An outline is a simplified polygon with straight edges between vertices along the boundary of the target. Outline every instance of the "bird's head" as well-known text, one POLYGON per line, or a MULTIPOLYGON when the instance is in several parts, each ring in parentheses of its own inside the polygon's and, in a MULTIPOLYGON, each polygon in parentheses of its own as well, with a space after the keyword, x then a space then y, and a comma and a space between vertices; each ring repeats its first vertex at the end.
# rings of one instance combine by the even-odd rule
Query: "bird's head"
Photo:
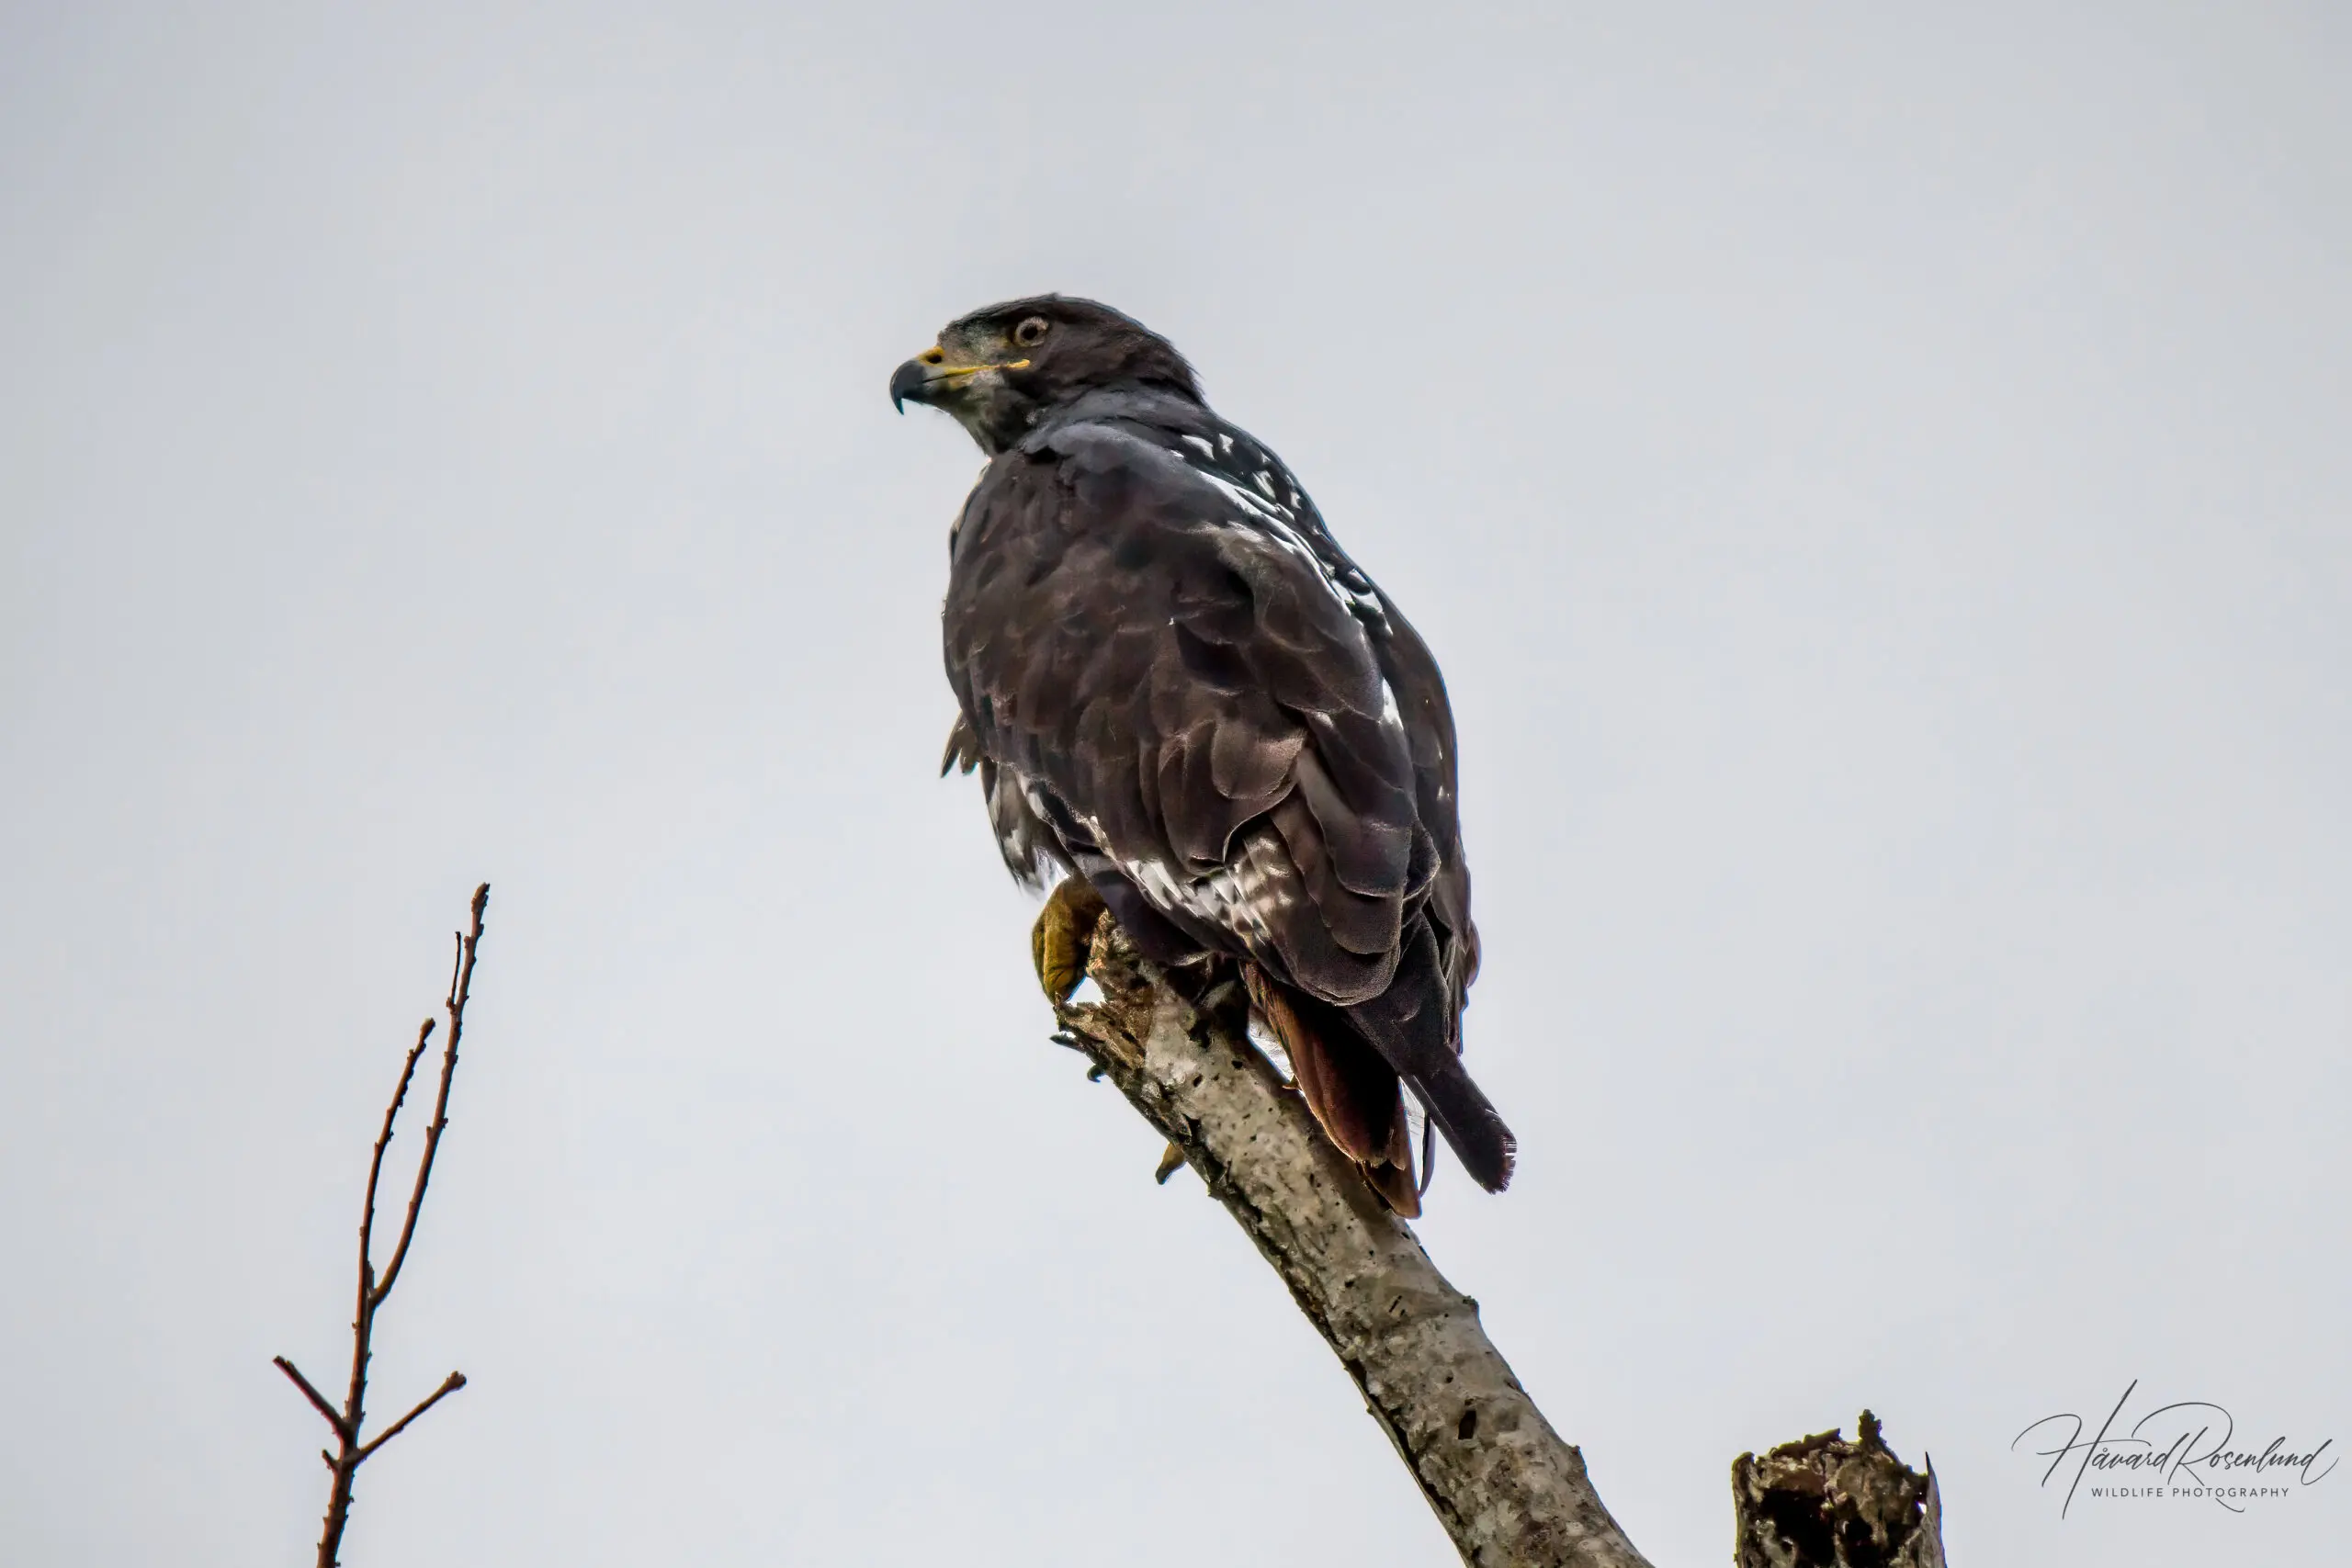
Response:
POLYGON ((990 457, 1013 446, 1046 412, 1089 391, 1126 387, 1170 391, 1197 400, 1200 392, 1192 369, 1171 344, 1123 313, 1094 301, 1047 295, 992 305, 964 316, 943 329, 934 345, 899 367, 889 381, 894 406, 912 401, 939 407, 957 419, 990 457))

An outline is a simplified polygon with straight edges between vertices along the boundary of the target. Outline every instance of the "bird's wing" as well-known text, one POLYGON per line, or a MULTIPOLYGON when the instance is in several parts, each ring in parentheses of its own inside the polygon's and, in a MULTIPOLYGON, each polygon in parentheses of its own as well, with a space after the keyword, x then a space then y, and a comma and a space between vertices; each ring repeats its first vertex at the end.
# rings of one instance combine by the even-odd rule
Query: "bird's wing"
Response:
POLYGON ((1097 423, 1069 427, 997 459, 970 501, 957 539, 944 617, 947 665, 965 716, 986 756, 1017 777, 1030 805, 1080 856, 1092 852, 1183 930, 1264 962, 1307 992, 1344 1005, 1378 993, 1395 972, 1403 913, 1438 872, 1436 846, 1419 818, 1413 739, 1350 592, 1275 507, 1186 461, 1173 444, 1097 423))

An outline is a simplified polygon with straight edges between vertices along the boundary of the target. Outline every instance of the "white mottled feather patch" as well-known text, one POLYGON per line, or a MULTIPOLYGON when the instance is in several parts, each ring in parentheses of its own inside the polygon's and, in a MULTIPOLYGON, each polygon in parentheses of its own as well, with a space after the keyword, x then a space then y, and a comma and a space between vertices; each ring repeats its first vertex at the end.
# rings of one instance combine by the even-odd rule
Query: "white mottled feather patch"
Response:
POLYGON ((1165 913, 1186 916, 1195 921, 1233 934, 1251 952, 1269 953, 1276 946, 1269 917, 1285 908, 1296 895, 1289 886, 1276 884, 1244 847, 1244 853, 1235 862, 1200 876, 1179 874, 1155 859, 1123 859, 1116 863, 1149 903, 1165 913))

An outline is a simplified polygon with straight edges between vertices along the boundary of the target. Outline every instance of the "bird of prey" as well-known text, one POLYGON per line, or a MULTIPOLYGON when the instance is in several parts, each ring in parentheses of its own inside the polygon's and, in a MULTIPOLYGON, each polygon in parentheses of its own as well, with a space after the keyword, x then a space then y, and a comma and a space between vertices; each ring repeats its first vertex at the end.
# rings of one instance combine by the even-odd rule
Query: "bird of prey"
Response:
POLYGON ((986 307, 955 321, 890 378, 893 403, 927 403, 956 417, 989 459, 953 527, 944 625, 946 670, 960 710, 943 765, 977 771, 1004 862, 1027 885, 1056 881, 1033 941, 1041 983, 1057 1003, 1074 989, 1084 960, 1079 943, 1105 908, 1141 953, 1166 965, 1223 954, 1238 963, 1256 1020, 1281 1043, 1298 1089, 1325 1133, 1396 1212, 1417 1214, 1430 1150, 1417 1182, 1403 1091, 1410 1090, 1475 1180, 1498 1191, 1513 1172, 1515 1139, 1461 1064, 1461 1014, 1480 953, 1457 815, 1455 732, 1439 666, 1396 604, 1341 549, 1296 479, 1273 452, 1211 411, 1186 360, 1162 337, 1100 302, 1049 295, 986 307))

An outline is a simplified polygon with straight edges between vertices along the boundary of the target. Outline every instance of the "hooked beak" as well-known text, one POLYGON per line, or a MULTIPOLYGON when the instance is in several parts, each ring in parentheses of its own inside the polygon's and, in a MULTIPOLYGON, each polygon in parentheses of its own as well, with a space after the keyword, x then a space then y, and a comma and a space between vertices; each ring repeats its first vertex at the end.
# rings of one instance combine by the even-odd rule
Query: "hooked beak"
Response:
POLYGON ((920 402, 929 401, 926 390, 931 381, 931 368, 919 359, 910 359, 897 367, 890 379, 889 393, 895 410, 902 414, 904 402, 910 400, 920 402))
POLYGON ((899 366, 890 378, 889 393, 895 409, 902 414, 905 401, 936 405, 942 397, 969 384, 971 378, 986 371, 1026 368, 1031 361, 1024 359, 1003 364, 948 365, 944 350, 934 347, 899 366))

